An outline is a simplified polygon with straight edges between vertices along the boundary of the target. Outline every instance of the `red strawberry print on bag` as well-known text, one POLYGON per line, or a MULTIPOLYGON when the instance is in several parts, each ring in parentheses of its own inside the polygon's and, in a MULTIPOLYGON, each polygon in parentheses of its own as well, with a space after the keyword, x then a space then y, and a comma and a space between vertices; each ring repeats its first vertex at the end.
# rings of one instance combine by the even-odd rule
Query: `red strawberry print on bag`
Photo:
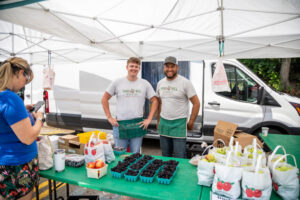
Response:
POLYGON ((89 154, 88 153, 88 150, 86 148, 85 150, 85 155, 89 154))
POLYGON ((262 196, 262 191, 257 189, 253 192, 255 197, 257 197, 257 198, 262 196))
POLYGON ((230 183, 229 182, 225 182, 223 185, 223 189, 226 191, 229 191, 232 187, 230 183))
POLYGON ((222 190, 223 188, 223 183, 220 181, 218 181, 217 184, 217 188, 218 190, 222 190))
POLYGON ((231 190, 232 186, 234 183, 225 182, 221 180, 218 178, 217 187, 218 190, 222 190, 229 191, 231 190))
POLYGON ((249 187, 247 190, 246 188, 246 193, 247 197, 253 197, 253 192, 249 187))
POLYGON ((96 154, 96 149, 93 149, 91 152, 94 157, 96 154))
POLYGON ((278 191, 279 185, 277 183, 273 182, 273 186, 276 192, 278 191))
POLYGON ((258 198, 262 196, 262 191, 258 189, 253 188, 249 188, 246 184, 246 193, 247 197, 254 197, 258 198))

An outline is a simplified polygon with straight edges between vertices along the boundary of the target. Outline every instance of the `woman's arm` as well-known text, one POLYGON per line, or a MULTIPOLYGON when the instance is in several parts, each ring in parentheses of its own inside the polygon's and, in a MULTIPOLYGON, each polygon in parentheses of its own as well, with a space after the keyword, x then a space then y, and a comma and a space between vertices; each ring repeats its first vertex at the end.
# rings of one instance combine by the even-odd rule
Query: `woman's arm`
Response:
MULTIPOLYGON (((40 132, 41 127, 43 126, 43 122, 40 120, 36 120, 35 124, 32 127, 29 117, 28 117, 24 119, 15 123, 16 124, 11 125, 11 127, 16 135, 23 144, 29 145, 33 143, 36 139, 40 132)), ((34 117, 36 117, 36 119, 40 119, 43 118, 43 114, 39 112, 38 113, 34 113, 34 117)))

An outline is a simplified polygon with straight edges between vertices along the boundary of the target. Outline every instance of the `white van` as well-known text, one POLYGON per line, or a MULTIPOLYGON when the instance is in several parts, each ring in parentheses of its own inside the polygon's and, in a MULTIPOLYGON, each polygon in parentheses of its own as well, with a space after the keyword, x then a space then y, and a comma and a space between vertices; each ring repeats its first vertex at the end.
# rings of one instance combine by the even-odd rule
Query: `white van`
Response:
MULTIPOLYGON (((194 129, 188 133, 188 141, 193 142, 200 142, 204 141, 211 142, 213 139, 213 130, 218 120, 223 120, 238 124, 238 128, 249 133, 255 134, 260 132, 262 125, 270 128, 270 133, 294 134, 300 134, 300 99, 286 94, 275 92, 245 66, 236 60, 231 60, 224 60, 224 64, 231 90, 231 92, 221 92, 217 93, 212 90, 212 77, 216 60, 206 60, 194 62, 179 62, 180 73, 191 80, 195 88, 200 101, 201 105, 194 129)), ((102 96, 109 84, 114 80, 127 74, 126 67, 126 61, 105 61, 107 62, 60 66, 55 66, 54 70, 56 73, 54 90, 46 91, 46 98, 49 103, 49 112, 46 119, 49 125, 79 130, 83 132, 86 128, 105 129, 111 129, 102 108, 101 101, 102 96)), ((148 80, 156 90, 156 84, 163 76, 163 62, 143 62, 140 76, 148 80)), ((155 118, 146 137, 153 138, 158 138, 157 131, 154 129, 156 121, 155 118)), ((115 98, 111 98, 110 105, 112 114, 115 113, 115 98)), ((24 99, 31 97, 26 90, 24 99)), ((146 114, 149 108, 147 103, 145 109, 146 114)), ((38 93, 43 93, 41 88, 38 93)))

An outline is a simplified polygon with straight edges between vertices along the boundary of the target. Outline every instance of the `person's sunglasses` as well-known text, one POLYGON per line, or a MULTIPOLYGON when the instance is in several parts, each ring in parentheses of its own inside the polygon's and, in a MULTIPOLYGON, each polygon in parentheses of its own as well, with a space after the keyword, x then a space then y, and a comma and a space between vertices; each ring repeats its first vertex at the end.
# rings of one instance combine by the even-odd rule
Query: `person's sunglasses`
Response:
POLYGON ((24 71, 23 75, 24 75, 26 79, 26 83, 27 85, 30 81, 31 76, 24 71))

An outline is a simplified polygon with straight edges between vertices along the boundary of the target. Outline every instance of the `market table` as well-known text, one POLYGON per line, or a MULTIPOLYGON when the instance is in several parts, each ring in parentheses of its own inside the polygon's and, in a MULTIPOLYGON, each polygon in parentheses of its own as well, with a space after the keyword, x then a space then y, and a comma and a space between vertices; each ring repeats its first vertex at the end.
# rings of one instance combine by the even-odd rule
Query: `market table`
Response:
POLYGON ((62 172, 55 172, 54 168, 44 171, 40 171, 40 176, 51 180, 58 181, 83 187, 96 190, 104 191, 117 194, 129 196, 136 198, 145 199, 170 199, 174 200, 179 199, 187 199, 191 200, 196 199, 198 200, 201 196, 202 186, 197 185, 197 181, 198 181, 196 172, 197 168, 189 163, 187 159, 172 158, 168 157, 152 156, 158 159, 167 160, 173 159, 179 161, 179 167, 175 176, 173 180, 170 185, 159 184, 156 179, 151 183, 144 183, 139 180, 136 182, 130 182, 125 180, 124 178, 120 179, 113 178, 110 172, 110 168, 115 166, 122 156, 120 156, 113 162, 108 166, 108 171, 107 175, 99 179, 88 178, 85 166, 79 168, 75 168, 66 166, 65 170, 62 172))

